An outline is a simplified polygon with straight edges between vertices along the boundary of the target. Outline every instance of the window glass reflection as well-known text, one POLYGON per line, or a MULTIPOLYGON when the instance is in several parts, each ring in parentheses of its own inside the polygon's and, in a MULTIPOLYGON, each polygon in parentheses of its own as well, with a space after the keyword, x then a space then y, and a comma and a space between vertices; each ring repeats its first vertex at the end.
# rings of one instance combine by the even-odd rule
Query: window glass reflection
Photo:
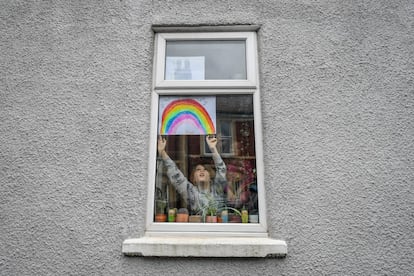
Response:
POLYGON ((214 41, 167 41, 166 45, 165 76, 165 80, 226 80, 237 79, 242 80, 247 79, 246 68, 246 42, 242 40, 214 41))
POLYGON ((258 207, 256 175, 256 165, 252 95, 220 95, 215 98, 216 108, 217 132, 213 135, 171 135, 159 136, 157 145, 158 157, 157 161, 155 205, 154 220, 158 222, 180 222, 257 223, 258 207))

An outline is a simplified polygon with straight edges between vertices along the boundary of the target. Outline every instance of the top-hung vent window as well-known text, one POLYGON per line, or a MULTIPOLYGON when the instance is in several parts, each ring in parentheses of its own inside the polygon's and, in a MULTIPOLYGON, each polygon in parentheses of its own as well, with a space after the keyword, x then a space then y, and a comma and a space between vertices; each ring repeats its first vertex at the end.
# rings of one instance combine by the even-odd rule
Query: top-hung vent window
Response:
POLYGON ((155 87, 248 87, 256 87, 256 42, 254 33, 241 33, 182 33, 178 34, 166 33, 157 34, 157 55, 156 80, 155 87))

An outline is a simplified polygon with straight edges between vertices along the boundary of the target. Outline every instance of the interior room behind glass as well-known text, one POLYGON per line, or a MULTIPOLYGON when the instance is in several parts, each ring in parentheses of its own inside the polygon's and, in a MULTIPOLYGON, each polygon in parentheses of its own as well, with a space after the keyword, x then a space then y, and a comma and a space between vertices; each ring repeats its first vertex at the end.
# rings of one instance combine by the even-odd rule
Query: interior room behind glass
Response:
MULTIPOLYGON (((217 119, 216 134, 218 139, 217 148, 227 168, 227 186, 225 189, 225 200, 224 205, 238 210, 247 209, 250 214, 258 214, 257 188, 256 177, 256 167, 253 99, 252 95, 216 95, 216 113, 217 119)), ((171 158, 188 179, 195 165, 202 163, 209 164, 211 170, 214 175, 214 164, 211 157, 211 153, 205 141, 205 135, 166 135, 168 153, 171 158)), ((188 202, 179 196, 165 174, 165 169, 158 159, 156 180, 155 199, 156 208, 165 208, 164 213, 170 208, 188 208, 188 202), (165 204, 158 205, 161 202, 165 202, 165 204)))

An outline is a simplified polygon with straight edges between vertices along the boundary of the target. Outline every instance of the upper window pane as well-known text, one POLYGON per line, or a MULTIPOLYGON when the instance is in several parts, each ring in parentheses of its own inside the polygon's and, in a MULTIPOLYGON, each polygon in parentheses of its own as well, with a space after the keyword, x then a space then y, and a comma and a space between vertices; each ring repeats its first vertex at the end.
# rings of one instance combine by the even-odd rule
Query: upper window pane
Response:
POLYGON ((166 41, 165 71, 165 80, 247 80, 246 61, 246 40, 179 40, 177 41, 166 41))

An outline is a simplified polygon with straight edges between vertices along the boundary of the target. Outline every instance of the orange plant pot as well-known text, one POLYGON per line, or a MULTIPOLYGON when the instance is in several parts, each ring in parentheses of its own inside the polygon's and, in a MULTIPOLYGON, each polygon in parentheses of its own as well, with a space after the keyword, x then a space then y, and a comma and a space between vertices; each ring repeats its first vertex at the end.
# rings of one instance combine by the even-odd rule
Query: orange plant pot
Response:
POLYGON ((196 223, 201 223, 202 221, 202 216, 198 215, 193 215, 189 216, 189 222, 196 223))
POLYGON ((167 220, 167 215, 165 214, 156 214, 155 217, 155 222, 166 222, 167 220))
POLYGON ((217 216, 206 216, 206 222, 209 223, 217 223, 217 216))
POLYGON ((189 216, 188 214, 177 214, 176 217, 176 222, 188 222, 189 216))

